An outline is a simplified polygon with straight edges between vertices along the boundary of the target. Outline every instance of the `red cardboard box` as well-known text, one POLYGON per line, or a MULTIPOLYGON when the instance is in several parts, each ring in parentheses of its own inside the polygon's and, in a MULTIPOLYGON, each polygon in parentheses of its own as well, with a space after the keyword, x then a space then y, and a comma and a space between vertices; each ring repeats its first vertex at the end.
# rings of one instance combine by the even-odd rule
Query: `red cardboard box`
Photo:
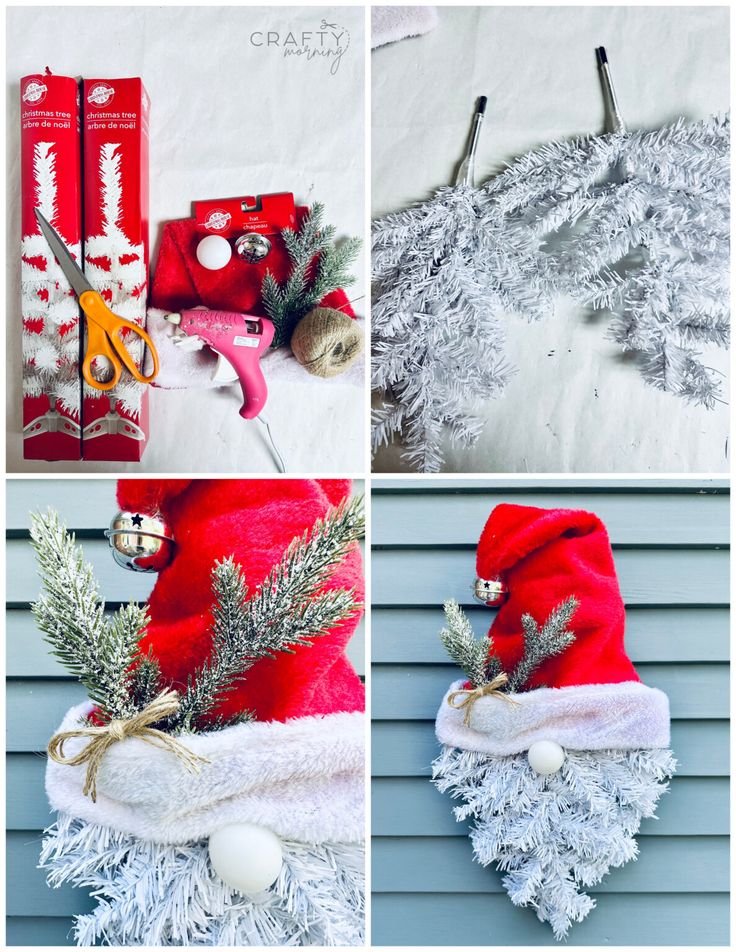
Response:
MULTIPOLYGON (((145 325, 149 251, 149 98, 140 78, 84 80, 82 90, 84 146, 84 272, 92 286, 99 291, 114 314, 145 325)), ((83 385, 83 455, 86 460, 140 461, 148 436, 148 387, 135 382, 125 370, 120 383, 108 393, 83 385)), ((142 343, 135 335, 128 335, 124 342, 140 367, 144 357, 142 343)))
POLYGON ((79 310, 77 300, 38 227, 34 212, 37 206, 62 237, 77 261, 81 261, 81 216, 80 111, 78 82, 70 77, 36 74, 24 77, 20 83, 21 147, 21 263, 24 459, 73 460, 81 458, 81 385, 79 373, 79 310))

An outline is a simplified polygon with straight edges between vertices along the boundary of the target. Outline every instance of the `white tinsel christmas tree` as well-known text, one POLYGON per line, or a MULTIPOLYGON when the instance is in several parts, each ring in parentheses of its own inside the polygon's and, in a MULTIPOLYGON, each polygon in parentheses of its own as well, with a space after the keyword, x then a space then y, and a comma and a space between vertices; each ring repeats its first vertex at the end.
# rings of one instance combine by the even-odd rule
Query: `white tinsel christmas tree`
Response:
POLYGON ((709 407, 719 398, 720 384, 716 371, 706 366, 698 348, 729 346, 729 194, 730 188, 729 119, 717 118, 691 123, 681 121, 656 132, 627 132, 619 115, 604 49, 598 48, 599 63, 617 123, 614 133, 548 144, 527 154, 481 188, 464 185, 442 189, 429 201, 373 223, 373 389, 378 393, 373 425, 373 451, 399 435, 405 446, 404 458, 420 471, 437 472, 443 464, 442 442, 446 435, 470 446, 476 441, 485 420, 479 413, 483 401, 502 392, 511 370, 504 358, 504 320, 514 311, 533 319, 549 312, 551 298, 564 293, 591 307, 612 312, 611 335, 624 351, 636 353, 644 379, 656 387, 709 407))

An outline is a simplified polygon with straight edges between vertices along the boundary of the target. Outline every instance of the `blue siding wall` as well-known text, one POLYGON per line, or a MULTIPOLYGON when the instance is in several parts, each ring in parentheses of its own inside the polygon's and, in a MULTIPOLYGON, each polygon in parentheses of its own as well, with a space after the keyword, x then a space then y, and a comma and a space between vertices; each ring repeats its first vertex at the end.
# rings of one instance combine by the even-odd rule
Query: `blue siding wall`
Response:
POLYGON ((439 642, 443 600, 452 596, 467 608, 477 633, 487 630, 492 612, 471 602, 476 540, 492 507, 503 500, 539 506, 584 508, 597 512, 608 526, 627 611, 627 648, 644 682, 667 691, 671 701, 673 749, 681 765, 655 820, 644 821, 639 839, 640 859, 610 874, 594 892, 599 904, 584 923, 573 927, 569 945, 727 945, 729 940, 729 697, 728 554, 729 504, 726 484, 688 482, 563 484, 538 481, 511 485, 498 481, 374 481, 372 500, 372 599, 373 943, 379 945, 555 945, 550 928, 538 922, 532 910, 515 908, 503 891, 496 869, 483 869, 473 861, 466 825, 454 822, 451 798, 439 794, 429 782, 431 762, 438 752, 432 723, 444 690, 457 674, 439 642))
MULTIPOLYGON (((72 915, 91 909, 92 903, 82 890, 65 887, 49 890, 43 873, 36 868, 42 829, 53 821, 44 792, 45 747, 68 707, 84 698, 84 691, 49 654, 29 612, 29 604, 39 593, 39 583, 28 538, 29 511, 56 507, 83 545, 86 557, 93 563, 103 596, 113 609, 118 602, 147 599, 156 577, 125 571, 114 564, 102 533, 116 510, 114 480, 9 480, 7 484, 7 760, 7 945, 71 945, 72 915)), ((360 674, 364 669, 364 637, 362 625, 349 645, 349 656, 360 674)), ((356 483, 356 492, 364 489, 356 483)))

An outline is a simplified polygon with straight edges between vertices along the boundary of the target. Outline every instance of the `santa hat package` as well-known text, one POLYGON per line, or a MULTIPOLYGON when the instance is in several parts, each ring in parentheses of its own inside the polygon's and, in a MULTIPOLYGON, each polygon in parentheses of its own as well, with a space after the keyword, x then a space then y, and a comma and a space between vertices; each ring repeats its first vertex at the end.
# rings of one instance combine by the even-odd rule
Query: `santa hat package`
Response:
MULTIPOLYGON (((91 889, 99 903, 91 913, 76 918, 78 944, 150 945, 354 945, 363 943, 364 813, 364 688, 344 652, 361 616, 358 610, 319 636, 259 659, 210 711, 203 731, 179 734, 175 741, 199 767, 195 772, 165 744, 129 736, 109 746, 97 770, 95 800, 85 793, 85 769, 67 762, 84 744, 83 740, 65 740, 67 761, 48 760, 46 784, 50 804, 60 815, 44 841, 42 860, 53 886, 68 881, 91 889)), ((231 558, 242 570, 251 604, 296 543, 314 536, 329 514, 348 506, 349 480, 167 480, 120 480, 117 499, 122 511, 113 520, 110 536, 115 541, 116 526, 138 527, 159 545, 155 555, 143 555, 139 567, 160 570, 148 603, 150 619, 140 648, 158 661, 162 682, 183 697, 193 676, 213 655, 212 565, 231 558)), ((363 594, 362 556, 352 541, 314 599, 299 611, 319 610, 319 599, 344 590, 359 603, 363 594)), ((70 709, 56 735, 63 736, 88 720, 94 708, 89 702, 70 709)), ((288 594, 288 577, 279 583, 288 594)))
MULTIPOLYGON (((169 312, 201 306, 216 310, 234 310, 259 316, 267 316, 262 301, 262 283, 265 273, 269 272, 282 284, 290 275, 291 265, 282 234, 272 234, 271 251, 262 261, 252 263, 245 269, 235 255, 225 266, 215 271, 204 268, 197 260, 196 249, 203 236, 194 218, 166 222, 164 226, 151 291, 151 306, 169 312)), ((343 289, 337 289, 323 298, 322 306, 338 308, 351 317, 356 316, 343 289)), ((296 230, 302 227, 309 210, 306 206, 296 206, 296 230)))
POLYGON ((642 819, 651 816, 676 766, 670 750, 669 702, 664 693, 643 684, 624 650, 625 613, 606 527, 596 515, 582 511, 503 505, 494 508, 483 530, 477 550, 476 598, 498 610, 486 637, 477 641, 462 610, 453 601, 446 604, 447 626, 440 637, 467 677, 452 684, 439 707, 435 730, 443 749, 434 766, 434 784, 462 802, 455 810, 457 820, 471 819, 470 835, 476 860, 484 866, 494 862, 503 874, 503 885, 514 904, 533 907, 540 921, 548 921, 559 940, 596 905, 583 889, 597 884, 609 870, 637 857, 636 835, 642 819))

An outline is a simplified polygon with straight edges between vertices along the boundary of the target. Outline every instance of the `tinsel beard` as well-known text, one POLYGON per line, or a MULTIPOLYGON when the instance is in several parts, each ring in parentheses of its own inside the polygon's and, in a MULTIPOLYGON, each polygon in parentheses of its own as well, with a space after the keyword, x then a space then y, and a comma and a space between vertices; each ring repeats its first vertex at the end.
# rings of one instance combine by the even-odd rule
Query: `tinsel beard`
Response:
POLYGON ((282 840, 284 865, 276 883, 255 897, 246 897, 221 881, 210 865, 206 841, 181 845, 162 845, 128 835, 60 813, 57 823, 46 831, 39 866, 47 870, 49 884, 55 888, 66 882, 88 889, 99 901, 92 913, 75 918, 75 937, 78 945, 149 946, 351 946, 364 944, 364 851, 362 845, 341 843, 310 845, 282 840))
POLYGON ((502 883, 514 905, 534 907, 539 920, 550 923, 556 939, 564 939, 573 923, 582 921, 596 904, 581 888, 595 886, 612 867, 620 867, 639 854, 635 838, 643 818, 653 816, 660 796, 667 790, 667 781, 677 765, 669 749, 568 752, 559 772, 545 777, 533 772, 525 754, 502 758, 446 746, 433 765, 433 781, 438 789, 464 802, 453 810, 458 821, 473 818, 470 834, 476 860, 485 867, 494 861, 504 874, 502 883))

